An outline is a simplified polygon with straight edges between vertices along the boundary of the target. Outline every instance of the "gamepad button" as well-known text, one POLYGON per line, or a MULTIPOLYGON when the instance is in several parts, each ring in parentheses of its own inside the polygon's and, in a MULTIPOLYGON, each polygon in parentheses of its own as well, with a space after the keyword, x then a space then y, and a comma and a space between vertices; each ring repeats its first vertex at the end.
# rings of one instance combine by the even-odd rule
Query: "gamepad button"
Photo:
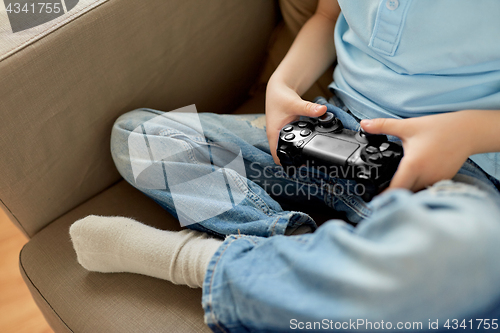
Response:
POLYGON ((303 122, 299 122, 298 125, 299 128, 303 128, 307 127, 307 123, 303 122))
POLYGON ((297 145, 297 148, 302 148, 303 144, 304 146, 305 141, 304 140, 300 140, 297 145))
POLYGON ((293 130, 293 126, 288 126, 284 128, 283 131, 286 132, 291 132, 293 130))
POLYGON ((382 152, 383 157, 387 158, 391 158, 395 156, 396 156, 395 152, 388 150, 382 152))
POLYGON ((381 152, 382 151, 383 152, 387 150, 390 146, 390 144, 386 142, 384 143, 382 143, 379 148, 381 152))
POLYGON ((284 138, 286 140, 293 140, 295 137, 296 136, 292 133, 287 134, 284 138))
POLYGON ((366 152, 372 154, 377 153, 379 152, 378 148, 377 148, 373 146, 369 146, 366 148, 366 152))
POLYGON ((300 134, 301 136, 306 137, 310 135, 312 133, 311 130, 307 129, 305 129, 301 131, 300 134))
POLYGON ((371 161, 374 162, 375 162, 382 158, 382 154, 378 153, 371 155, 367 158, 371 161))

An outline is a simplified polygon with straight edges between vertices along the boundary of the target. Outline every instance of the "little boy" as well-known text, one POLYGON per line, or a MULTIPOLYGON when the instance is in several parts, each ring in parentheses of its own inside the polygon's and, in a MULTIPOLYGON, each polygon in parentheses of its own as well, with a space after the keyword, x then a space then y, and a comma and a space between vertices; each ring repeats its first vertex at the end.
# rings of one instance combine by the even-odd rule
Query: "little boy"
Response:
POLYGON ((440 0, 434 1, 400 0, 320 0, 316 13, 302 29, 289 52, 268 83, 266 102, 266 130, 256 125, 259 116, 234 116, 210 114, 169 113, 143 109, 127 113, 116 121, 112 136, 113 159, 123 177, 181 220, 191 220, 190 229, 177 233, 153 229, 127 218, 91 216, 76 222, 70 231, 80 264, 89 270, 103 272, 134 272, 202 288, 206 323, 216 332, 280 332, 299 328, 334 329, 336 324, 355 321, 357 330, 394 329, 402 322, 422 323, 413 330, 426 331, 429 321, 463 320, 492 319, 500 316, 500 264, 500 221, 500 166, 498 162, 500 117, 500 1, 440 0), (344 184, 343 180, 307 172, 295 178, 282 174, 276 154, 279 129, 300 116, 318 117, 328 111, 336 114, 350 129, 397 136, 403 144, 404 156, 388 190, 368 204, 354 194, 334 193, 328 185, 344 184), (302 202, 307 199, 346 213, 348 221, 358 224, 355 228, 341 220, 331 220, 318 227, 306 213, 282 210, 281 202, 302 202), (334 60, 335 50, 339 61, 330 87, 335 96, 327 103, 304 102, 300 97, 334 60), (227 189, 210 182, 185 187, 179 197, 172 194, 180 179, 195 179, 213 174, 216 168, 232 191, 232 207, 227 208, 227 189), (130 136, 142 138, 157 150, 172 152, 158 161, 130 153, 130 136), (270 186, 317 189, 312 199, 296 190, 296 195, 270 194, 270 186), (228 151, 242 157, 246 172, 225 166, 228 151), (162 176, 141 181, 135 164, 157 169, 162 176), (208 237, 205 231, 216 236, 227 236, 224 241, 208 237))

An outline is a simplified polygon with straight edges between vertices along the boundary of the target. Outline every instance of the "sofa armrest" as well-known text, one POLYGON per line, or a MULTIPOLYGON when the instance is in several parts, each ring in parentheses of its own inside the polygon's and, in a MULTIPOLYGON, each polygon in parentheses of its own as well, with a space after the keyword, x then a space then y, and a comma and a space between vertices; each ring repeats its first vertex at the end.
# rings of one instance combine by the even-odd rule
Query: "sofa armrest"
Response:
POLYGON ((241 1, 227 0, 200 1, 196 0, 150 0, 141 2, 130 0, 109 0, 93 8, 40 37, 0 61, 0 205, 26 234, 30 237, 53 220, 105 189, 120 179, 112 161, 109 149, 109 136, 113 122, 122 113, 140 107, 149 107, 167 111, 195 103, 200 111, 227 112, 240 103, 259 72, 269 38, 276 23, 276 5, 274 1, 264 0, 241 1))

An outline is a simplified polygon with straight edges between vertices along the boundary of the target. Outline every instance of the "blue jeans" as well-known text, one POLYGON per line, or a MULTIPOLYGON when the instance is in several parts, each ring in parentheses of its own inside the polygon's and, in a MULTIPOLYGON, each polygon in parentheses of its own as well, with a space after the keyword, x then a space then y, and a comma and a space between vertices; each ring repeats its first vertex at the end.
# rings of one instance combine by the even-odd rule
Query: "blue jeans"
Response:
MULTIPOLYGON (((272 161, 266 136, 263 115, 236 115, 198 114, 202 128, 195 126, 194 114, 173 114, 147 109, 139 109, 123 115, 114 124, 111 141, 111 149, 116 166, 125 179, 181 220, 188 221, 188 227, 226 237, 209 264, 203 287, 203 304, 206 322, 214 332, 285 332, 311 328, 307 331, 339 328, 343 331, 399 331, 448 331, 443 326, 447 320, 471 320, 500 318, 500 198, 497 180, 490 177, 471 161, 467 161, 453 181, 443 181, 415 194, 405 190, 394 190, 378 196, 368 204, 351 191, 347 181, 302 168, 294 177, 289 177, 272 161), (309 215, 300 211, 283 210, 282 205, 298 207, 305 202, 331 208, 332 213, 343 212, 351 224, 338 220, 331 220, 318 227, 309 215), (225 181, 220 186, 188 181, 216 173, 225 181), (300 225, 309 225, 316 232, 297 236, 283 236, 300 225), (131 153, 131 137, 145 143, 146 153, 131 153), (242 169, 226 167, 239 156, 244 165, 242 169), (175 195, 180 183, 178 178, 186 178, 189 185, 175 195), (142 179, 139 170, 154 170, 147 179, 142 179), (429 330, 429 319, 432 323, 438 320, 439 330, 429 330), (404 329, 405 323, 412 323, 414 329, 404 329), (227 147, 232 157, 223 154, 227 147), (157 151, 172 152, 160 156, 157 151)), ((359 121, 337 106, 328 104, 328 110, 341 119, 347 128, 359 129, 359 121)), ((479 321, 473 321, 475 332, 479 321)))

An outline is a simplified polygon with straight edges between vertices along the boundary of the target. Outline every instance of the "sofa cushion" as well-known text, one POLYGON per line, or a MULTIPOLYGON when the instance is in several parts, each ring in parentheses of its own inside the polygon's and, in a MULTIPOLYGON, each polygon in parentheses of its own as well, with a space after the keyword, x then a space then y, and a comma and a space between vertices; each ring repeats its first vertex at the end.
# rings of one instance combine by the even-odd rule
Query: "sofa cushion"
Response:
POLYGON ((203 322, 203 311, 201 305, 201 290, 173 284, 166 281, 136 274, 122 273, 107 274, 88 272, 77 263, 76 256, 69 238, 69 226, 75 221, 90 214, 111 216, 116 215, 131 217, 149 225, 162 229, 179 230, 180 224, 175 220, 158 205, 125 182, 122 181, 55 221, 41 231, 26 244, 20 255, 20 263, 21 271, 30 290, 49 323, 58 331, 66 330, 80 333, 89 332, 123 332, 210 332, 203 322))
POLYGON ((287 27, 295 37, 301 28, 305 23, 314 13, 316 9, 318 4, 318 0, 280 0, 279 3, 281 12, 285 23, 287 27))

